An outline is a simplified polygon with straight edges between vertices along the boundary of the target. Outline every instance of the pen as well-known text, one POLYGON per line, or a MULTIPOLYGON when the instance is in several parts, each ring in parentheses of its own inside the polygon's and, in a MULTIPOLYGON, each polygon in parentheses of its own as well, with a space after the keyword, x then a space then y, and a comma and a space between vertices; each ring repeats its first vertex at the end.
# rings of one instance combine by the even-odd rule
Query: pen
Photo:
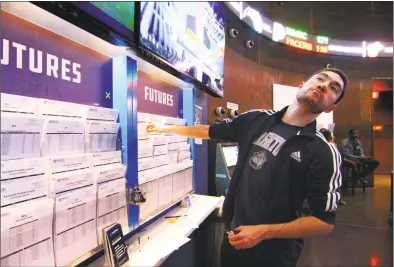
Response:
POLYGON ((164 217, 165 219, 174 218, 178 218, 183 217, 188 215, 179 215, 177 216, 168 216, 164 217))

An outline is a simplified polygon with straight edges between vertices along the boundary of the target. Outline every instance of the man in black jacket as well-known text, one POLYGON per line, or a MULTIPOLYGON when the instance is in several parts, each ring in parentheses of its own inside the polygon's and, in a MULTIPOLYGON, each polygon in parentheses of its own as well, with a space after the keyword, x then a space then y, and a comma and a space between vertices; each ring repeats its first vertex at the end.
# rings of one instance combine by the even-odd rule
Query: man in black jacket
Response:
POLYGON ((326 68, 315 73, 304 83, 300 85, 295 99, 289 106, 278 112, 271 110, 255 110, 244 113, 232 120, 223 120, 210 125, 161 127, 153 125, 147 127, 147 132, 173 133, 196 138, 213 139, 239 143, 239 152, 238 159, 223 206, 223 221, 228 230, 223 241, 221 253, 221 266, 262 266, 266 267, 277 266, 295 266, 303 246, 303 237, 330 233, 334 229, 335 213, 340 196, 338 190, 342 182, 340 170, 341 158, 336 147, 328 143, 316 127, 316 118, 323 112, 331 112, 336 108, 336 104, 344 97, 348 81, 346 75, 340 69, 326 68), (301 216, 303 203, 307 205, 309 209, 307 216, 301 216))

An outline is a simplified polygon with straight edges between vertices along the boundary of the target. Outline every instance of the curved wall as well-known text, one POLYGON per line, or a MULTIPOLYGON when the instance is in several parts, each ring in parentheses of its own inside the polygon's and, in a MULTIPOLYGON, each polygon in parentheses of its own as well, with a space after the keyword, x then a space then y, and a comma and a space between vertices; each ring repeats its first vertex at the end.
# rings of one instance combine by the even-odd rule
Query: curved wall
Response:
POLYGON ((240 112, 258 108, 272 108, 272 83, 296 86, 314 72, 322 68, 329 63, 336 67, 343 69, 349 76, 350 82, 346 96, 334 113, 334 121, 336 125, 335 133, 338 144, 346 135, 349 127, 359 128, 366 155, 372 155, 372 134, 371 130, 372 104, 372 77, 392 77, 393 69, 393 63, 391 58, 365 58, 322 55, 286 47, 266 39, 252 30, 249 26, 239 20, 230 10, 226 8, 227 29, 236 28, 240 33, 236 38, 226 37, 224 88, 224 98, 220 99, 209 97, 208 101, 209 115, 209 123, 218 118, 214 114, 214 109, 219 106, 226 106, 227 102, 238 103, 240 112), (250 50, 245 47, 245 40, 253 40, 256 44, 250 50))

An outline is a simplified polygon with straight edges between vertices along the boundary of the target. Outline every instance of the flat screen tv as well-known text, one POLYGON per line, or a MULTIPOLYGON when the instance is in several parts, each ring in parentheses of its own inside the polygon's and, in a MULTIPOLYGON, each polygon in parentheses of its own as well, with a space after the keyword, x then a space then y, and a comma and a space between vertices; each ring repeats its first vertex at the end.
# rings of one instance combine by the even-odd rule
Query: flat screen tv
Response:
POLYGON ((72 1, 74 2, 34 1, 32 3, 57 16, 85 30, 90 33, 115 45, 126 46, 133 46, 136 39, 135 36, 135 22, 135 2, 80 2, 72 1))
POLYGON ((190 81, 208 90, 211 95, 223 97, 224 61, 225 35, 225 18, 222 3, 218 2, 140 2, 139 29, 139 47, 158 57, 167 64, 190 79, 190 81))
POLYGON ((83 1, 79 2, 71 2, 75 5, 90 15, 94 17, 98 20, 110 27, 116 32, 122 35, 129 40, 134 40, 135 24, 135 2, 110 2, 83 1))

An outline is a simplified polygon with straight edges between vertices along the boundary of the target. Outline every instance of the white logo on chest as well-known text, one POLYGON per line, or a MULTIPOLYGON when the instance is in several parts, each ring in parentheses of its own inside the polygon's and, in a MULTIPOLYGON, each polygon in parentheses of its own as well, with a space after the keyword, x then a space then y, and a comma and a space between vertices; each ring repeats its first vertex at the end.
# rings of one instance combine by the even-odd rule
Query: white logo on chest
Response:
POLYGON ((269 151, 270 152, 275 156, 277 155, 281 147, 282 147, 286 140, 280 136, 274 133, 270 132, 268 133, 263 133, 253 144, 258 146, 269 151))
POLYGON ((262 166, 267 160, 266 152, 265 151, 261 151, 259 152, 255 152, 251 157, 249 162, 251 167, 256 170, 261 169, 262 166))
POLYGON ((299 162, 301 162, 301 155, 299 151, 295 152, 292 152, 290 155, 292 158, 299 162))

